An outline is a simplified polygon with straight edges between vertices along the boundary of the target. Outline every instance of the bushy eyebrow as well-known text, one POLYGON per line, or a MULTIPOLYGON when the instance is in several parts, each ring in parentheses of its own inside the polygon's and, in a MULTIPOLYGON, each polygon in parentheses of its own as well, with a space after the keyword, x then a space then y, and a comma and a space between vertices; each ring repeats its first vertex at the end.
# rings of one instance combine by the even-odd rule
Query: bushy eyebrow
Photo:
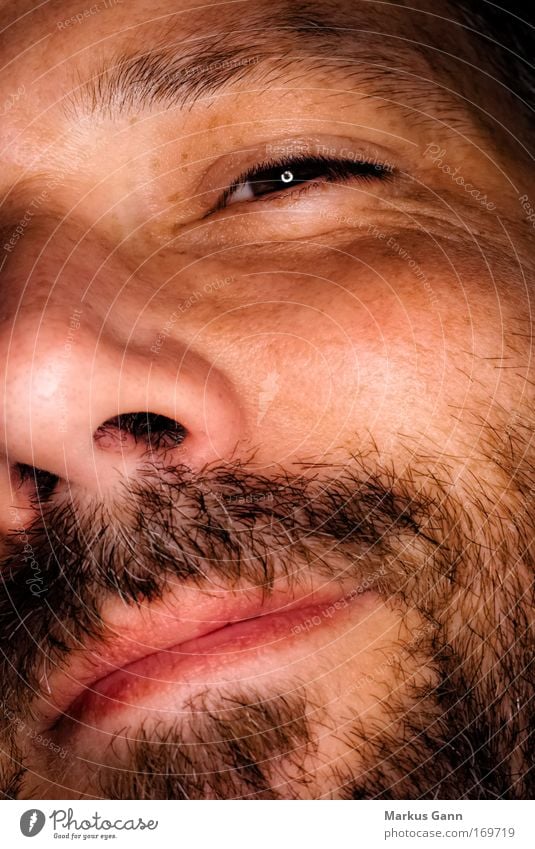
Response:
POLYGON ((266 86, 282 81, 306 84, 307 74, 344 79, 344 86, 370 96, 392 101, 399 107, 427 111, 431 108, 454 110, 456 99, 448 97, 439 80, 440 57, 431 63, 426 48, 415 34, 413 40, 403 37, 390 22, 385 28, 365 15, 367 4, 296 1, 261 6, 243 19, 235 15, 210 26, 205 33, 189 34, 178 40, 169 25, 150 48, 126 49, 96 67, 72 98, 77 111, 103 112, 111 117, 158 107, 190 107, 200 99, 220 93, 246 78, 266 86))

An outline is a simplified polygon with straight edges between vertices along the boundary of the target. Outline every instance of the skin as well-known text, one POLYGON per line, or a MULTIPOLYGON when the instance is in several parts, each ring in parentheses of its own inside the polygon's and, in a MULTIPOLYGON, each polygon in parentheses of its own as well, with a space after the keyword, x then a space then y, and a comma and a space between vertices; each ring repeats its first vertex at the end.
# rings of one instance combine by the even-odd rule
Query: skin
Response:
MULTIPOLYGON (((22 709, 18 740, 3 738, 5 795, 62 798, 112 796, 105 767, 100 785, 84 759, 89 751, 98 764, 136 767, 123 737, 112 755, 109 737, 127 724, 129 741, 156 739, 162 726, 223 710, 219 691, 236 698, 237 686, 260 706, 275 693, 292 695, 290 716, 263 714, 265 729, 290 726, 286 758, 269 748, 265 787, 212 780, 197 790, 197 795, 329 798, 376 794, 434 793, 434 773, 414 786, 402 782, 399 768, 380 772, 377 740, 393 750, 394 729, 415 702, 425 725, 442 713, 432 692, 444 674, 438 646, 450 645, 480 683, 496 663, 506 716, 516 696, 502 661, 507 641, 488 622, 501 615, 503 634, 526 640, 523 626, 509 623, 512 597, 518 610, 529 610, 531 437, 534 380, 530 338, 534 232, 519 201, 534 177, 524 114, 512 101, 504 113, 499 81, 485 76, 483 62, 468 79, 463 62, 475 60, 468 40, 433 73, 432 84, 447 104, 416 106, 405 96, 389 107, 346 74, 306 69, 274 84, 253 76, 186 109, 161 107, 113 118, 64 107, 77 84, 88 80, 96 57, 149 42, 157 17, 172 14, 173 33, 210 32, 222 10, 193 3, 133 3, 110 6, 71 26, 58 26, 80 10, 75 2, 42 4, 0 3, 0 25, 7 35, 0 60, 2 240, 1 368, 0 527, 6 547, 11 532, 30 527, 40 516, 32 480, 20 481, 20 464, 44 470, 58 479, 47 505, 70 504, 80 511, 100 503, 121 521, 118 499, 124 484, 135 487, 147 453, 144 441, 101 425, 122 414, 147 410, 180 423, 188 434, 178 447, 152 450, 151 462, 186 467, 193 476, 239 463, 267 481, 298 474, 336 484, 344 470, 357 482, 372 477, 418 504, 422 525, 450 565, 454 545, 460 549, 457 579, 447 588, 428 569, 429 540, 395 536, 386 576, 369 556, 363 575, 350 571, 350 550, 321 552, 334 571, 327 577, 292 547, 288 560, 311 604, 340 568, 351 601, 274 649, 266 640, 242 664, 223 650, 204 665, 191 686, 152 686, 131 702, 120 689, 120 716, 97 706, 36 742, 38 729, 26 702, 4 703, 5 716, 22 709), (263 162, 271 148, 349 150, 393 167, 390 179, 323 184, 208 213, 228 185, 247 169, 263 162), (5 248, 29 208, 32 220, 9 249, 5 248), (68 752, 69 769, 50 753, 49 741, 68 752), (308 696, 308 730, 300 728, 302 694, 308 696), (11 775, 22 763, 27 771, 18 784, 11 775), (374 575, 360 595, 363 577, 374 575)), ((206 599, 228 600, 231 585, 196 587, 174 580, 162 600, 141 599, 141 613, 99 594, 98 611, 119 645, 132 640, 154 650, 165 646, 168 619, 211 620, 206 599)), ((387 27, 406 35, 424 23, 431 54, 449 37, 452 24, 397 6, 387 27)), ((498 795, 527 794, 522 734, 502 743, 508 771, 498 795)), ((173 795, 155 779, 135 792, 173 795)), ((293 598, 286 575, 278 580, 280 591, 293 598)), ((112 777, 118 796, 133 789, 112 777)), ((155 677, 154 666, 134 673, 142 679, 155 677)), ((254 596, 255 583, 245 580, 239 587, 254 596)), ((490 677, 479 696, 488 699, 490 677)))

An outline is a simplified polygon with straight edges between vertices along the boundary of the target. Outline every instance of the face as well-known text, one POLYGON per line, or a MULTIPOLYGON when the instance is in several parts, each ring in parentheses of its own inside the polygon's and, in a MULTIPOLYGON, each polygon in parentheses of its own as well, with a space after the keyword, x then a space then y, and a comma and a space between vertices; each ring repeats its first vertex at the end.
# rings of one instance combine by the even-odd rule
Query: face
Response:
POLYGON ((522 197, 532 177, 523 116, 444 7, 443 18, 397 4, 244 2, 209 6, 191 2, 103 0, 82 12, 75 2, 0 3, 3 42, 0 81, 2 111, 0 360, 2 368, 0 518, 2 553, 0 590, 2 791, 17 798, 518 798, 528 793, 528 721, 533 510, 532 226, 522 197))

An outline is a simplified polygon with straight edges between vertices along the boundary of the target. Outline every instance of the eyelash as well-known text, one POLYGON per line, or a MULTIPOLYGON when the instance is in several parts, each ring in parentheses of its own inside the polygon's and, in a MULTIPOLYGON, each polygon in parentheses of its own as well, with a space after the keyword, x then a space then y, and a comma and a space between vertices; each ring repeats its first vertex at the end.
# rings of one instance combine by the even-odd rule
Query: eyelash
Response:
POLYGON ((286 172, 307 169, 311 170, 318 169, 319 178, 296 179, 292 185, 275 187, 264 195, 251 199, 261 201, 283 193, 291 193, 299 186, 301 192, 306 191, 320 182, 336 183, 354 179, 362 181, 386 180, 392 177, 392 169, 379 163, 365 160, 333 159, 322 155, 315 156, 297 155, 289 158, 263 162, 244 172, 224 191, 214 211, 225 208, 235 192, 248 183, 273 182, 280 182, 282 175, 286 172))

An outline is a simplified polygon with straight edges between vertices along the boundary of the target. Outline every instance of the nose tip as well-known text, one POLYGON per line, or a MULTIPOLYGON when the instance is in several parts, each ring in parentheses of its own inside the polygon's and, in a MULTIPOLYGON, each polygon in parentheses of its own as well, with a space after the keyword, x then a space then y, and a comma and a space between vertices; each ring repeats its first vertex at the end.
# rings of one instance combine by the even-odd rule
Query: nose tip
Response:
POLYGON ((153 357, 147 348, 122 346, 113 338, 106 337, 81 326, 67 356, 62 341, 66 334, 48 325, 36 334, 35 329, 21 324, 3 354, 5 392, 0 432, 6 464, 10 468, 38 470, 40 481, 63 480, 76 488, 99 494, 114 486, 121 477, 135 475, 143 460, 174 462, 198 472, 209 463, 224 461, 232 454, 240 437, 241 417, 238 402, 224 375, 208 361, 177 342, 165 356, 153 357))

